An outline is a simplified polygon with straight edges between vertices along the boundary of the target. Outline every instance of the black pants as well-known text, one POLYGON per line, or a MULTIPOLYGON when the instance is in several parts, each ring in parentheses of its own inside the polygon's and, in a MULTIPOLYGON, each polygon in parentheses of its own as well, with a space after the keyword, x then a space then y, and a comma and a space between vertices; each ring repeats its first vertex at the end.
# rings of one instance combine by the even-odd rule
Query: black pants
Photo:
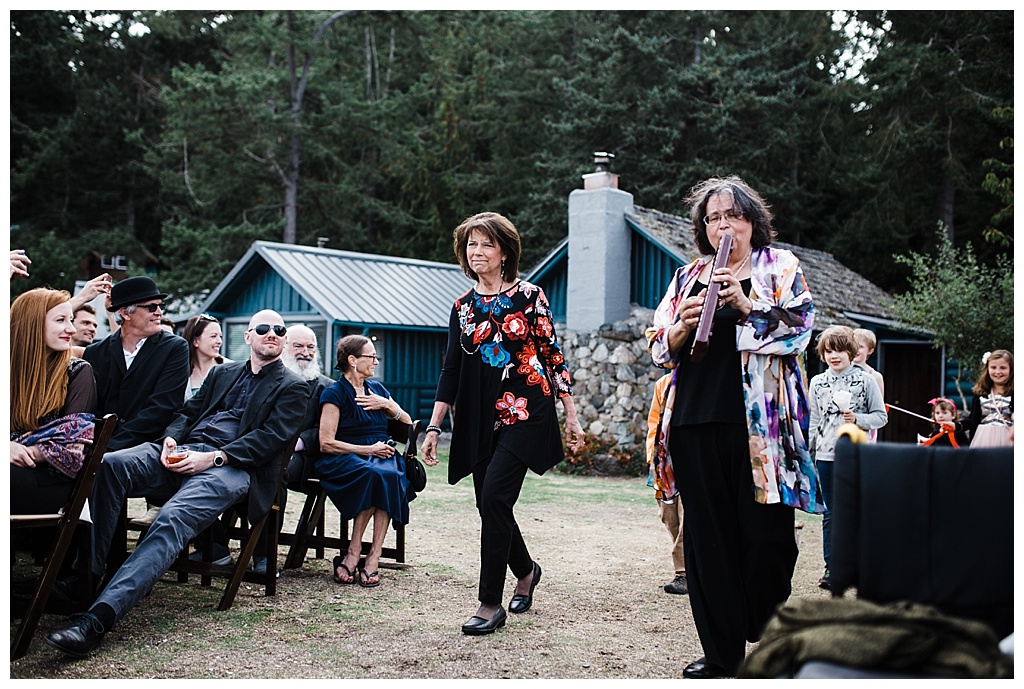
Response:
POLYGON ((481 603, 487 605, 501 605, 507 568, 519 579, 533 572, 533 562, 512 511, 521 491, 528 467, 513 454, 499 447, 489 461, 480 464, 473 470, 473 477, 477 508, 481 518, 480 578, 478 598, 481 603))
POLYGON ((780 504, 766 505, 755 502, 746 424, 707 424, 672 427, 670 437, 670 450, 684 508, 684 547, 690 602, 697 631, 707 660, 734 674, 745 656, 745 641, 757 641, 776 607, 788 598, 797 557, 793 508, 780 504))
POLYGON ((33 468, 11 465, 11 495, 10 514, 32 514, 55 513, 68 504, 74 485, 74 480, 59 473, 46 464, 41 464, 33 468))

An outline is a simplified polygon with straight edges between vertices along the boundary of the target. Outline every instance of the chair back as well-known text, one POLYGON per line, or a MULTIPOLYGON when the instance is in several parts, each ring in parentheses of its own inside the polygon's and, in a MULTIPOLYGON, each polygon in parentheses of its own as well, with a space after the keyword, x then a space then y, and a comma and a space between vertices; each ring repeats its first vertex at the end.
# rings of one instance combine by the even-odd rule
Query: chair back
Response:
POLYGON ((1013 533, 1014 493, 1012 448, 972 448, 930 447, 894 443, 858 444, 841 437, 835 450, 830 585, 834 596, 840 596, 847 588, 856 587, 858 597, 878 603, 906 600, 934 606, 945 614, 987 622, 1001 639, 1013 630, 1013 533))
POLYGON ((118 418, 116 414, 111 413, 104 416, 96 422, 93 443, 87 454, 87 457, 76 479, 76 484, 71 496, 69 506, 65 514, 65 518, 71 514, 80 515, 91 492, 94 481, 110 439, 116 427, 118 418))

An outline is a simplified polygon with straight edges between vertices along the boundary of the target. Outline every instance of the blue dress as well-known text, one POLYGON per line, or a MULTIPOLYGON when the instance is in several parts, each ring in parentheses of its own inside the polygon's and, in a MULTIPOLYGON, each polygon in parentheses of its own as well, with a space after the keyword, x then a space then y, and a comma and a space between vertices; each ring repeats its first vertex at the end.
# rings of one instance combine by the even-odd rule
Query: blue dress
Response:
MULTIPOLYGON (((344 518, 351 519, 361 512, 374 507, 385 510, 396 523, 408 524, 409 508, 408 487, 403 459, 397 451, 390 460, 351 453, 321 456, 315 463, 314 471, 324 490, 344 518)), ((323 391, 320 400, 321 405, 329 403, 339 407, 339 420, 335 439, 351 444, 368 445, 388 439, 386 414, 381 410, 367 410, 356 404, 354 387, 343 376, 338 381, 323 391)), ((370 380, 364 383, 364 392, 376 394, 390 399, 390 394, 380 382, 370 380)))

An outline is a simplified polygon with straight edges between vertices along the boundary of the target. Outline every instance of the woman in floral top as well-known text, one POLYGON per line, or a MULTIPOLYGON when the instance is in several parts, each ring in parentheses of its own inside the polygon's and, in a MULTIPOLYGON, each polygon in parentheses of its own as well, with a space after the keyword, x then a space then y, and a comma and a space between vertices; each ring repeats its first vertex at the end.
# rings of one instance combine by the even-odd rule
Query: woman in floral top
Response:
POLYGON ((583 446, 584 438, 573 403, 570 375, 556 338, 547 299, 540 288, 519 278, 520 238, 511 221, 496 213, 480 213, 465 220, 454 232, 454 251, 465 273, 477 282, 474 288, 456 300, 451 312, 448 343, 431 420, 422 449, 427 465, 436 464, 439 425, 454 405, 455 416, 449 462, 449 482, 453 484, 472 474, 481 523, 481 564, 477 612, 461 628, 466 635, 489 634, 505 624, 507 614, 501 604, 507 567, 518 580, 508 611, 521 614, 531 608, 533 592, 541 577, 541 568, 530 555, 513 513, 528 468, 540 475, 565 458, 554 400, 560 398, 565 415, 566 444, 574 452, 583 446))
POLYGON ((794 533, 794 507, 816 514, 822 511, 817 476, 807 448, 808 411, 806 386, 801 357, 811 337, 814 307, 797 259, 791 252, 770 247, 774 237, 770 210, 760 196, 738 177, 708 180, 694 188, 689 197, 695 242, 704 256, 676 271, 647 335, 654 364, 675 367, 666 407, 672 406, 661 425, 655 461, 671 461, 685 513, 684 544, 688 587, 695 625, 706 656, 684 668, 686 678, 709 678, 734 675, 744 656, 746 641, 757 641, 775 606, 788 598, 797 555, 794 533), (720 294, 706 353, 697 363, 691 359, 691 351, 706 289, 712 281, 720 283, 720 294), (732 234, 732 249, 725 267, 713 273, 713 258, 723 234, 732 234))

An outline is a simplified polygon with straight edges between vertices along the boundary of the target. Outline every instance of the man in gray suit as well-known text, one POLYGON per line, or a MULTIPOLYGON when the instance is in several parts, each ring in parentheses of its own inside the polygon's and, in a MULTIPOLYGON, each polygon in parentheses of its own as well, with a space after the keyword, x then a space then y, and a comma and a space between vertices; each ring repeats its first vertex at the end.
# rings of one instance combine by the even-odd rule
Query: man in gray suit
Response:
POLYGON ((50 634, 45 642, 72 657, 84 658, 101 643, 104 635, 146 595, 196 533, 211 525, 226 508, 248 495, 249 518, 256 523, 268 512, 276 494, 284 449, 300 430, 309 392, 304 382, 280 362, 287 332, 280 314, 267 310, 254 314, 244 337, 252 352, 248 360, 215 366, 197 395, 188 401, 165 430, 162 443, 145 443, 105 455, 90 498, 94 534, 93 573, 102 573, 125 498, 160 494, 170 496, 140 544, 113 576, 88 612, 72 616, 69 626, 50 634), (187 443, 189 452, 179 460, 178 445, 187 443))

